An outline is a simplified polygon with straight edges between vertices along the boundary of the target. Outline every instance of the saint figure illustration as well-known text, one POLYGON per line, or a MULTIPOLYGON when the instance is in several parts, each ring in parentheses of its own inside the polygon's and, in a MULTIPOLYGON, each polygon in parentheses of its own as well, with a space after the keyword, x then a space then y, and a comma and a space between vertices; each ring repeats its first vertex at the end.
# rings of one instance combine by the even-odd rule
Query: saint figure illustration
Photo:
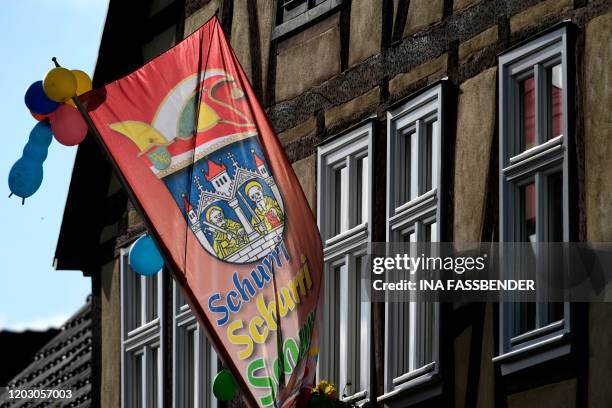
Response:
POLYGON ((214 205, 206 211, 206 218, 207 222, 203 222, 206 229, 212 233, 213 241, 213 249, 220 260, 224 259, 238 250, 248 243, 248 239, 245 230, 241 224, 231 219, 226 217, 221 207, 214 205))
POLYGON ((255 204, 255 213, 251 221, 252 225, 262 234, 266 234, 278 227, 283 225, 284 215, 277 201, 272 197, 265 195, 261 184, 257 181, 252 181, 246 184, 245 191, 248 196, 255 204))

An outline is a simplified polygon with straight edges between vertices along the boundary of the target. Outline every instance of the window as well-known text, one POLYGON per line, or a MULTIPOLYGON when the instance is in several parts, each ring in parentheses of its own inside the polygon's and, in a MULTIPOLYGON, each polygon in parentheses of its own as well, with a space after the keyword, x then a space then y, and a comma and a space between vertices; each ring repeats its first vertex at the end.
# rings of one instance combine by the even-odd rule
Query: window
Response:
MULTIPOLYGON (((439 83, 421 93, 387 114, 388 141, 387 162, 388 185, 387 192, 387 242, 412 243, 410 250, 414 252, 416 243, 436 242, 440 240, 441 228, 441 172, 443 111, 442 107, 444 83, 439 83)), ((395 302, 386 302, 385 307, 385 393, 380 400, 391 399, 405 392, 434 379, 439 371, 439 303, 419 301, 411 294, 405 294, 406 298, 395 302)))
MULTIPOLYGON (((506 242, 566 242, 570 240, 569 221, 569 201, 568 152, 571 148, 568 122, 569 115, 568 38, 567 27, 562 27, 499 56, 500 122, 500 240, 506 242)), ((502 373, 508 373, 569 351, 569 345, 564 341, 569 330, 569 303, 517 303, 503 303, 500 308, 501 322, 500 350, 502 354, 494 360, 502 362, 502 373), (529 358, 521 351, 531 351, 529 358), (535 349, 543 352, 534 354, 535 349)), ((533 251, 525 257, 533 262, 544 255, 537 245, 532 245, 533 251)), ((535 281, 544 279, 539 268, 535 281)), ((521 268, 515 263, 512 268, 521 268)))
POLYGON ((272 38, 276 38, 286 34, 324 15, 340 6, 343 0, 276 0, 276 5, 277 9, 275 27, 272 38))
POLYGON ((130 270, 128 262, 128 249, 122 249, 120 261, 121 269, 121 300, 122 320, 121 324, 122 340, 122 406, 128 408, 153 407, 161 407, 163 399, 162 375, 163 371, 162 346, 163 342, 161 313, 163 302, 163 271, 152 277, 141 276, 130 270))
POLYGON ((174 326, 173 367, 174 407, 189 408, 217 408, 217 401, 212 392, 212 383, 217 371, 217 356, 192 312, 178 286, 174 284, 173 318, 174 326))
POLYGON ((370 305, 366 297, 367 283, 361 278, 367 274, 365 257, 367 249, 363 246, 371 240, 371 218, 372 142, 372 124, 368 123, 326 143, 318 148, 318 222, 324 244, 325 284, 323 319, 328 334, 322 340, 318 378, 330 380, 337 385, 339 394, 347 400, 358 402, 364 401, 368 396, 370 367, 370 305))

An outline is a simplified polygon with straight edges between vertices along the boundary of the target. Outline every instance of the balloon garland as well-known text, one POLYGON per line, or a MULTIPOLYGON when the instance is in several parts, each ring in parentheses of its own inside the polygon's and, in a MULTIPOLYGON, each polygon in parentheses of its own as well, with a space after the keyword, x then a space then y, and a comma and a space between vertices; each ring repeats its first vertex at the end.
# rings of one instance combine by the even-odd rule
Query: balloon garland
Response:
POLYGON ((86 73, 80 70, 70 70, 57 66, 47 73, 44 78, 31 84, 25 92, 24 101, 33 118, 38 121, 30 133, 29 139, 23 150, 23 156, 16 161, 9 172, 8 183, 11 192, 9 196, 15 195, 22 198, 22 203, 36 192, 42 183, 43 175, 43 163, 47 156, 49 147, 54 137, 61 144, 67 146, 77 145, 83 141, 87 133, 87 124, 77 109, 73 99, 77 96, 84 94, 92 89, 92 81, 86 73))
MULTIPOLYGON (((47 72, 44 78, 31 84, 25 92, 24 101, 32 116, 38 122, 34 127, 24 148, 22 156, 14 164, 9 172, 8 183, 11 192, 9 198, 14 194, 22 199, 22 204, 39 189, 43 179, 43 164, 47 157, 49 147, 53 139, 65 146, 74 146, 80 144, 86 136, 89 127, 78 110, 74 98, 92 90, 92 81, 88 74, 80 70, 69 70, 60 66, 54 57, 53 60, 56 66, 47 72)), ((153 276, 163 268, 164 261, 152 238, 146 234, 134 243, 130 250, 128 260, 133 271, 144 276, 153 276)))

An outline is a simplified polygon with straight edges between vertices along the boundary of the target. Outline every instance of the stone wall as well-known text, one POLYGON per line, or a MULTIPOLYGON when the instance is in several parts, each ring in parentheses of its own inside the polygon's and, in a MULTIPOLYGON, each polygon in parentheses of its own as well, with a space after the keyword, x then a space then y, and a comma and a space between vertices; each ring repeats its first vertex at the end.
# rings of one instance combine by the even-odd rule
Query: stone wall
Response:
POLYGON ((457 124, 456 131, 454 184, 454 240, 458 242, 472 242, 487 241, 481 234, 483 230, 486 201, 488 195, 497 193, 489 190, 488 182, 490 157, 498 152, 492 151, 492 142, 496 135, 496 94, 497 68, 491 68, 464 82, 460 87, 457 124))
MULTIPOLYGON (((591 20, 586 26, 585 41, 583 90, 585 119, 585 182, 586 186, 587 240, 595 242, 612 242, 612 80, 612 12, 591 20)), ((611 322, 612 308, 609 303, 597 303, 590 305, 589 324, 592 330, 589 339, 589 401, 592 406, 612 406, 612 389, 606 379, 609 375, 612 365, 612 326, 611 322)))
POLYGON ((100 355, 103 366, 100 379, 100 407, 120 407, 121 387, 121 311, 120 288, 120 274, 119 259, 105 264, 99 272, 101 286, 99 295, 101 300, 100 315, 100 355))

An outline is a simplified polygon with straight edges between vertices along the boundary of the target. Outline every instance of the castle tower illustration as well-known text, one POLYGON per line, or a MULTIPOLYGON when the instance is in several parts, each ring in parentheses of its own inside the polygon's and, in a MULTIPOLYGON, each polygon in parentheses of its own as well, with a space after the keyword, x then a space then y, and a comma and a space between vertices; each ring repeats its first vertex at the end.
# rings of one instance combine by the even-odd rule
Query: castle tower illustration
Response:
POLYGON ((259 173, 264 179, 270 177, 264 162, 257 154, 254 149, 250 149, 253 156, 255 163, 256 166, 259 173))
POLYGON ((250 149, 253 156, 257 170, 260 176, 265 180, 267 184, 273 192, 275 198, 279 203, 283 203, 282 202, 281 196, 275 181, 268 171, 265 162, 261 158, 255 151, 254 149, 250 149))
POLYGON ((220 165, 209 159, 208 164, 208 171, 205 175, 206 180, 210 182, 213 186, 216 192, 225 195, 230 195, 231 185, 230 178, 227 172, 227 168, 222 161, 220 165))

